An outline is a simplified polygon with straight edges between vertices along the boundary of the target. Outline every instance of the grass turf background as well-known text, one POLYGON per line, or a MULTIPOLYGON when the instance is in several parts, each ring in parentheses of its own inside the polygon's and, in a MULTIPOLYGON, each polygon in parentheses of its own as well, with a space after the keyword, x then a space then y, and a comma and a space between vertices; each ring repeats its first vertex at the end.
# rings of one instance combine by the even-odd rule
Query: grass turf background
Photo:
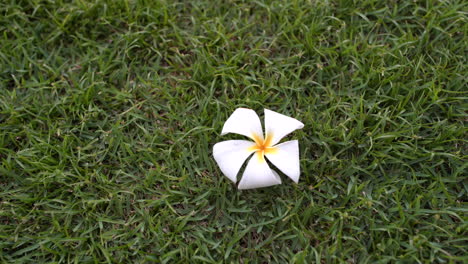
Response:
POLYGON ((0 5, 0 262, 134 262, 157 261, 163 263, 207 262, 282 263, 312 263, 462 262, 467 260, 466 102, 467 4, 462 1, 221 1, 22 1, 4 0, 0 5), (224 122, 236 107, 250 107, 262 115, 264 107, 297 118, 306 126, 289 137, 300 140, 302 176, 297 186, 283 176, 284 185, 241 192, 221 174, 210 154, 214 143, 234 137, 219 137, 224 122))

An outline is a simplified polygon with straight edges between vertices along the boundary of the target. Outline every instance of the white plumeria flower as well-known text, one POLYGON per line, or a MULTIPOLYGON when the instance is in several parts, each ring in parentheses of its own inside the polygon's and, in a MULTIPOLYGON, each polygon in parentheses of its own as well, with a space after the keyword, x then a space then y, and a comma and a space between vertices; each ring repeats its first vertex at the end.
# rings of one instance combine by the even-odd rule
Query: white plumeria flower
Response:
POLYGON ((237 183, 237 174, 247 158, 253 153, 255 153, 248 163, 238 187, 240 189, 250 189, 264 187, 281 184, 281 180, 278 174, 270 168, 265 159, 265 157, 274 165, 296 183, 298 182, 300 174, 299 151, 298 140, 293 140, 277 144, 283 137, 295 130, 303 128, 304 124, 297 120, 267 109, 264 110, 265 116, 265 136, 263 136, 261 123, 259 117, 253 110, 244 108, 238 108, 234 112, 228 119, 224 125, 221 135, 229 133, 234 133, 246 136, 252 139, 255 142, 244 140, 230 140, 221 142, 214 145, 213 150, 213 155, 222 172, 233 182, 237 183))

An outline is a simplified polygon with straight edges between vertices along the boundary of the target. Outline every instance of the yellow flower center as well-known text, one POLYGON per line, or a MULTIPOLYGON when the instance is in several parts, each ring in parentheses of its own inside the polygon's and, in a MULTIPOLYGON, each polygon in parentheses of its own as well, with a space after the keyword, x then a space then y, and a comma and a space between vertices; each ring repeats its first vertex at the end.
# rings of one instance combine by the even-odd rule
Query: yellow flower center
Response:
POLYGON ((267 154, 273 154, 277 152, 277 148, 270 145, 272 145, 271 143, 273 138, 273 134, 268 132, 264 140, 260 135, 255 134, 251 135, 255 142, 257 144, 249 148, 249 151, 255 151, 258 158, 260 162, 264 162, 264 155, 267 154))

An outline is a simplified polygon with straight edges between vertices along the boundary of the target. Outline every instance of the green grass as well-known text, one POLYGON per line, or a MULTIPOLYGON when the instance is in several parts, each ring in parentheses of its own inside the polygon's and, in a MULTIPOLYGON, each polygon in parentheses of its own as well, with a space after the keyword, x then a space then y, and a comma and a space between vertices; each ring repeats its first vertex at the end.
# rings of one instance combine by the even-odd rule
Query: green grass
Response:
POLYGON ((459 263, 468 261, 467 104, 467 3, 463 1, 383 1, 377 0, 349 1, 227 1, 115 1, 85 0, 78 1, 6 0, 0 2, 0 263, 140 263, 144 262, 177 263, 459 263), (266 108, 297 118, 306 126, 289 137, 300 140, 301 174, 299 185, 283 177, 284 185, 240 192, 220 171, 211 155, 213 144, 236 136, 219 136, 224 122, 237 107, 250 107, 262 115, 266 108))

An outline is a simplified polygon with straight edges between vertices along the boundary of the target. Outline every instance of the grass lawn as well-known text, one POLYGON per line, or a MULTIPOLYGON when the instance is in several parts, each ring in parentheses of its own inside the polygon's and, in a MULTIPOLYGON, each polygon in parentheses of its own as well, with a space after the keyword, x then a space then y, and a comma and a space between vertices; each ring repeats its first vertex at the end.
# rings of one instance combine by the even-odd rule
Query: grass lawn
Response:
POLYGON ((462 263, 468 261, 467 99, 468 5, 464 0, 388 1, 375 0, 305 1, 229 0, 220 1, 110 0, 4 0, 0 2, 0 263, 11 263, 293 263, 462 263), (298 185, 282 175, 283 185, 241 191, 222 174, 211 155, 214 143, 242 136, 220 136, 224 122, 237 107, 253 108, 262 118, 264 107, 299 120, 306 126, 287 137, 300 141, 301 177, 298 185))

